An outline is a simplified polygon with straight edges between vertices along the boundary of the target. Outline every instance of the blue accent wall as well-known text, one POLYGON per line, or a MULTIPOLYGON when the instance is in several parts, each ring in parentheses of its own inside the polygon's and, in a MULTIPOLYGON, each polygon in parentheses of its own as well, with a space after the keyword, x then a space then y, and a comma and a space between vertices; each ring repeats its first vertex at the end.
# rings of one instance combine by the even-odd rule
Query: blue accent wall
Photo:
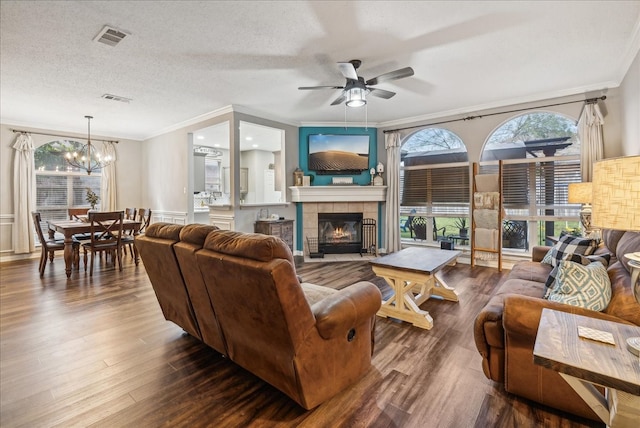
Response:
MULTIPOLYGON (((369 185, 371 180, 369 170, 377 165, 377 128, 351 127, 353 128, 335 127, 299 127, 299 167, 304 171, 304 175, 313 175, 314 179, 311 185, 316 186, 331 185, 333 176, 346 177, 352 176, 354 184, 359 185, 369 185), (369 135, 370 139, 369 154, 369 163, 368 170, 356 175, 320 175, 308 170, 308 136, 312 134, 359 135, 369 135)), ((297 237, 296 244, 296 250, 303 251, 302 204, 296 204, 296 233, 297 237)), ((381 229, 379 225, 378 230, 378 240, 381 240, 381 229)), ((379 204, 379 219, 381 210, 379 204)))
POLYGON ((301 127, 299 130, 299 167, 304 171, 304 175, 315 175, 312 185, 331 185, 333 176, 347 177, 352 176, 354 184, 365 185, 369 184, 371 179, 369 169, 377 165, 377 128, 372 128, 354 127, 354 128, 334 127, 301 127), (308 170, 308 136, 311 134, 357 135, 369 135, 370 139, 369 148, 369 165, 368 170, 361 173, 356 175, 320 175, 308 170))

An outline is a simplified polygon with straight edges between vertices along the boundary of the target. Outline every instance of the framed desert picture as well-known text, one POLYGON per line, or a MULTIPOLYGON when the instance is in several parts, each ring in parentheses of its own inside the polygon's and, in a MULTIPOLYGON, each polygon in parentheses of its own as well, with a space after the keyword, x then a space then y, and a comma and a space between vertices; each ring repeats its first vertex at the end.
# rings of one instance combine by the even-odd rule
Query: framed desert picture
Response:
POLYGON ((309 148, 308 169, 319 174, 341 174, 360 173, 361 171, 368 170, 369 160, 369 135, 346 135, 324 134, 310 134, 308 138, 309 148))

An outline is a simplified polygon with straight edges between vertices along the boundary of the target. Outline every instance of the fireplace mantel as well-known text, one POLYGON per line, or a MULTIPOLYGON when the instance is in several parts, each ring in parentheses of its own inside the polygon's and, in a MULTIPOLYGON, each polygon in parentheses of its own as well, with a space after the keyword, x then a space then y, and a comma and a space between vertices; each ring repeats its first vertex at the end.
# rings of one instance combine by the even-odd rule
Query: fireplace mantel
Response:
POLYGON ((329 185, 331 186, 292 186, 288 188, 291 190, 291 201, 304 203, 309 202, 365 202, 386 201, 386 192, 387 186, 329 185))

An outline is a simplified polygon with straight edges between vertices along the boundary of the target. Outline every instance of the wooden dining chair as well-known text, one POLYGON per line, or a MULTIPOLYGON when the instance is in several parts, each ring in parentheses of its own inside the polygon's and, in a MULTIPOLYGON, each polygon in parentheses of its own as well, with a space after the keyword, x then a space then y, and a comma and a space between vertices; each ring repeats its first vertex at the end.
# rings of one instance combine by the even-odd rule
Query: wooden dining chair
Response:
POLYGON ((145 232, 147 227, 149 226, 152 212, 151 209, 142 208, 138 208, 138 220, 141 222, 141 226, 138 232, 140 234, 146 233, 145 232))
MULTIPOLYGON (((41 255, 39 265, 39 272, 41 277, 44 276, 44 271, 48 260, 53 262, 55 252, 58 251, 64 250, 64 240, 54 240, 45 238, 42 228, 41 212, 32 212, 32 217, 36 233, 41 246, 41 255)), ((73 265, 77 270, 79 267, 79 242, 74 240, 73 245, 73 250, 74 258, 73 265)))
MULTIPOLYGON (((126 255, 128 246, 131 251, 131 247, 133 243, 133 239, 134 231, 132 230, 125 230, 122 239, 123 251, 126 255)), ((125 208, 124 212, 124 216, 125 220, 136 220, 137 210, 134 208, 125 208)), ((133 256, 133 253, 130 254, 133 256)))
POLYGON ((89 208, 69 208, 68 210, 69 220, 84 221, 85 221, 89 208))
POLYGON ((91 224, 91 240, 82 244, 84 252, 85 273, 87 268, 87 262, 88 252, 91 252, 90 268, 90 277, 93 273, 94 257, 96 253, 106 252, 114 255, 118 265, 120 271, 122 271, 122 244, 124 211, 117 211, 113 212, 89 212, 88 217, 91 224))
POLYGON ((135 220, 136 216, 136 209, 134 208, 125 208, 124 213, 124 218, 128 220, 135 220))
MULTIPOLYGON (((69 208, 68 210, 69 220, 87 222, 87 215, 90 208, 69 208)), ((82 233, 84 234, 79 234, 73 235, 73 239, 80 241, 86 241, 90 240, 90 234, 86 233, 82 233)))
MULTIPOLYGON (((151 215, 151 210, 144 208, 138 208, 136 212, 138 217, 135 219, 141 223, 139 228, 137 231, 138 234, 144 234, 147 228, 150 223, 151 215)), ((123 236, 123 249, 125 254, 127 253, 126 249, 128 246, 131 257, 133 258, 135 257, 133 245, 134 245, 134 234, 131 230, 130 233, 123 236)))

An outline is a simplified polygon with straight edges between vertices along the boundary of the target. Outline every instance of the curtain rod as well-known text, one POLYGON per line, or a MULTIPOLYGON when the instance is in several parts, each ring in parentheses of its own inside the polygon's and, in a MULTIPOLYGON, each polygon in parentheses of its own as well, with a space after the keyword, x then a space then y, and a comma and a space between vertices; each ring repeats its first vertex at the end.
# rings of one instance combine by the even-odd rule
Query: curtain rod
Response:
MULTIPOLYGON (((47 136, 58 137, 73 139, 83 139, 87 140, 87 138, 82 137, 78 137, 67 135, 56 134, 36 132, 29 131, 23 130, 13 129, 9 129, 14 133, 32 134, 41 135, 47 136)), ((109 140, 97 139, 91 138, 91 141, 109 142, 118 144, 119 142, 120 141, 114 140, 109 140)))
POLYGON ((461 121, 465 121, 480 118, 491 116, 518 112, 563 105, 584 102, 582 109, 578 118, 581 116, 585 105, 590 104, 594 104, 601 100, 606 100, 606 96, 599 97, 582 100, 564 102, 533 107, 512 110, 492 113, 481 115, 469 116, 462 118, 443 121, 427 124, 406 127, 382 131, 385 134, 410 129, 421 128, 429 126, 437 125, 461 121))

